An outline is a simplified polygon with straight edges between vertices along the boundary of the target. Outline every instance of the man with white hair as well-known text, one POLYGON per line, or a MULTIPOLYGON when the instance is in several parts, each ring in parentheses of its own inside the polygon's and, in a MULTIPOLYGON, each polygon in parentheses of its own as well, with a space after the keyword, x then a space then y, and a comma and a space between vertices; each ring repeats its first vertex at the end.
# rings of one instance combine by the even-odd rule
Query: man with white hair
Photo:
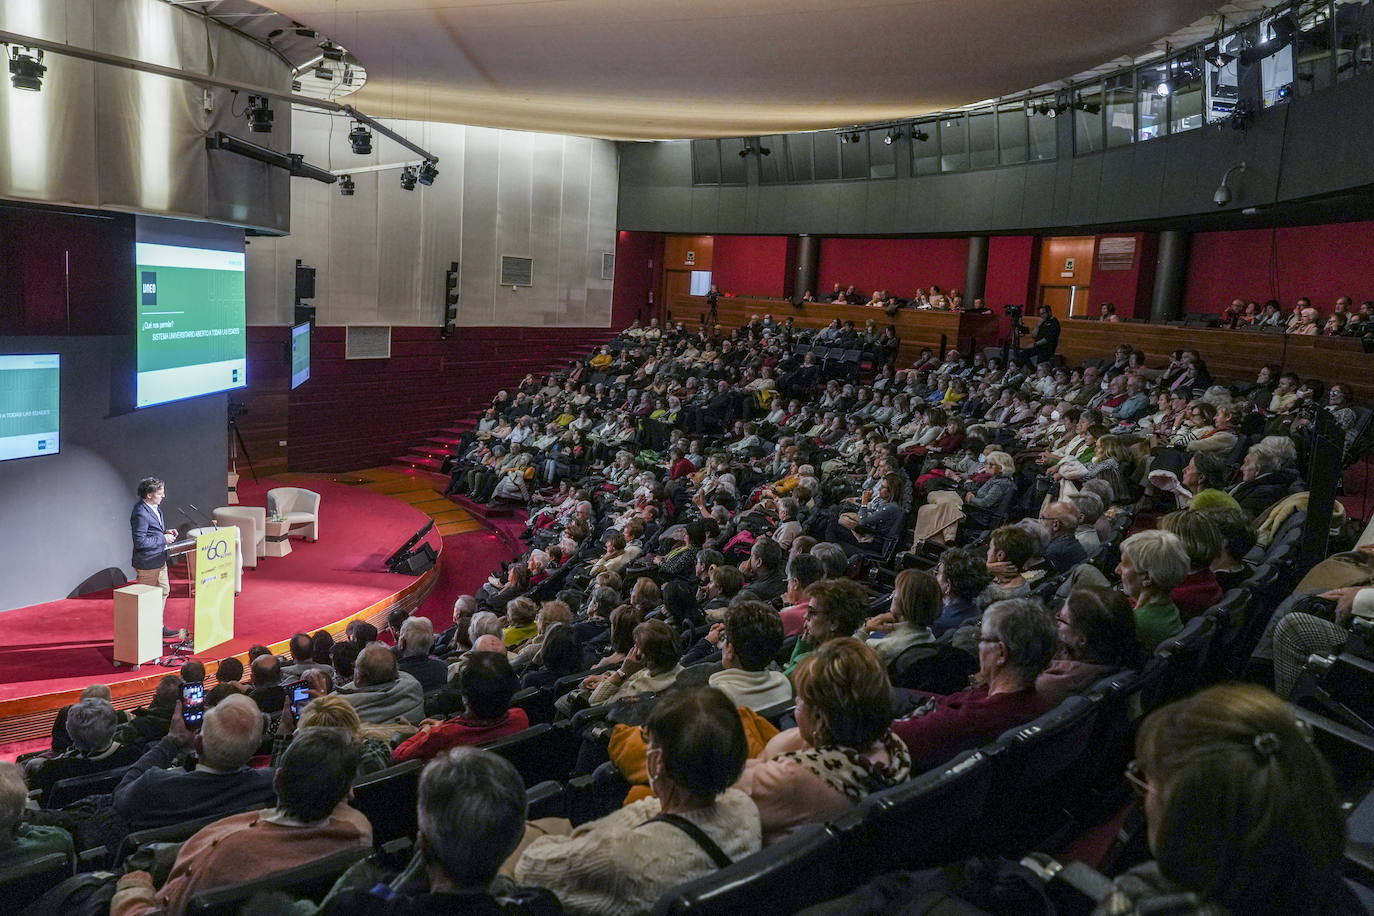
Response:
POLYGON ((433 653, 438 656, 446 656, 456 651, 455 641, 458 635, 460 625, 465 618, 471 618, 477 611, 477 602, 475 596, 468 594, 462 594, 455 600, 452 611, 453 625, 437 636, 433 649, 433 653))
POLYGON ((429 654, 435 638, 433 624, 430 619, 417 614, 408 618, 401 627, 397 646, 398 668, 416 679, 425 693, 442 688, 447 681, 447 666, 439 659, 429 654))
POLYGON ((16 763, 0 762, 0 864, 8 867, 20 864, 29 859, 57 852, 65 853, 71 859, 75 858, 74 842, 67 830, 54 826, 24 824, 28 789, 22 770, 16 763))
POLYGON ((132 831, 246 810, 271 804, 275 796, 272 769, 254 770, 247 765, 263 740, 264 717, 254 701, 243 695, 230 695, 205 712, 201 731, 193 733, 185 726, 180 702, 175 707, 167 736, 152 746, 128 770, 113 794, 113 806, 132 831), (172 765, 185 751, 196 752, 197 766, 190 772, 172 765))

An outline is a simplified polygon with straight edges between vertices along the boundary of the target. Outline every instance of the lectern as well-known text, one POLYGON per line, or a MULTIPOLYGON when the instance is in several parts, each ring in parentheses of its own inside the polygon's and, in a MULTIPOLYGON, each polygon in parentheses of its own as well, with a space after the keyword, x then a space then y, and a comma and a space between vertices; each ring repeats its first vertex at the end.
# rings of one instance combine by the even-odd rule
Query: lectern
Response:
POLYGON ((115 662, 135 667, 158 658, 162 653, 162 622, 163 600, 161 589, 154 586, 134 584, 114 590, 114 635, 113 656, 115 662))

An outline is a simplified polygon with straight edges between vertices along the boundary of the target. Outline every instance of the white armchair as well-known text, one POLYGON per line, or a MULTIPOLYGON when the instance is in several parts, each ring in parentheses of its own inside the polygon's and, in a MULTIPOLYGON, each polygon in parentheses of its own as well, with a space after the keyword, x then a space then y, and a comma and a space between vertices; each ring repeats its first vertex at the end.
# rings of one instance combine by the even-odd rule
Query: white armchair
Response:
POLYGON ((269 490, 267 494, 268 508, 276 515, 284 517, 289 525, 288 535, 302 535, 309 541, 318 540, 320 495, 308 489, 293 487, 277 487, 269 490))
MULTIPOLYGON (((235 563, 235 594, 241 594, 243 587, 244 550, 242 550, 241 529, 232 525, 228 528, 233 532, 236 556, 235 563)), ((187 558, 191 594, 194 595, 196 588, 196 572, 197 550, 191 550, 186 554, 187 558)), ((187 537, 195 538, 201 534, 216 530, 212 528, 194 528, 185 533, 187 537)))
POLYGON ((240 554, 246 567, 256 568, 258 559, 266 556, 266 509, 261 507, 239 506, 217 508, 211 513, 217 526, 221 527, 236 526, 240 532, 240 554))

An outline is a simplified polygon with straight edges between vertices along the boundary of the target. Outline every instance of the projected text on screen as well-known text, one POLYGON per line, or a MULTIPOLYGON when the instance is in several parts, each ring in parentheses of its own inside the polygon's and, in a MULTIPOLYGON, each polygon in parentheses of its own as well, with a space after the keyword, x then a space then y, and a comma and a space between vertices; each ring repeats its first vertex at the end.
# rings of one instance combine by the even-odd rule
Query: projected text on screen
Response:
POLYGON ((246 386, 244 253, 140 242, 135 245, 137 292, 137 406, 141 407, 246 386))
POLYGON ((0 355, 0 461, 57 453, 59 449, 60 360, 59 354, 0 355))

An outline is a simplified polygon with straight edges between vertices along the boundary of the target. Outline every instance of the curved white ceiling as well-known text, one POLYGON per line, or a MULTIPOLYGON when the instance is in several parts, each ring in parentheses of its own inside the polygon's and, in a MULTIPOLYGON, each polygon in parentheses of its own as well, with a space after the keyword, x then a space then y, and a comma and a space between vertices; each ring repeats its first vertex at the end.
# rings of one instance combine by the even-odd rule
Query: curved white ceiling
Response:
POLYGON ((651 139, 768 134, 897 119, 947 109, 1041 85, 1130 54, 1218 9, 1217 0, 392 0, 257 0, 344 45, 367 68, 368 84, 350 100, 371 115, 624 139, 651 139))

